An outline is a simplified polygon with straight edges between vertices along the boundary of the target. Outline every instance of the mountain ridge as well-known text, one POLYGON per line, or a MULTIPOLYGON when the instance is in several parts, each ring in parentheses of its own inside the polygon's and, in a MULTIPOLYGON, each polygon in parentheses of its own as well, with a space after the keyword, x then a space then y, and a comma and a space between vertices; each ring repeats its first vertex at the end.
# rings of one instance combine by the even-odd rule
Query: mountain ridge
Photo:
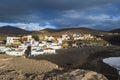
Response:
POLYGON ((95 35, 100 34, 107 34, 110 32, 108 31, 109 32, 105 31, 96 30, 92 29, 83 27, 75 28, 70 28, 58 29, 54 29, 48 28, 40 30, 34 31, 29 31, 16 27, 7 25, 7 26, 0 27, 0 35, 12 35, 10 34, 15 35, 13 34, 17 35, 30 34, 40 34, 55 35, 59 35, 67 33, 70 34, 76 33, 87 34, 91 34, 95 35))
POLYGON ((32 31, 28 31, 23 29, 12 26, 7 25, 7 26, 0 27, 0 35, 17 35, 28 34, 32 33, 32 31))
POLYGON ((120 28, 116 29, 114 29, 109 32, 116 33, 120 33, 120 28))
POLYGON ((38 34, 48 34, 49 35, 50 34, 55 35, 59 35, 67 33, 70 34, 78 33, 85 34, 94 34, 92 35, 101 34, 105 34, 109 33, 105 31, 96 30, 88 28, 80 27, 78 28, 71 28, 57 29, 52 29, 48 28, 41 30, 35 32, 38 34))

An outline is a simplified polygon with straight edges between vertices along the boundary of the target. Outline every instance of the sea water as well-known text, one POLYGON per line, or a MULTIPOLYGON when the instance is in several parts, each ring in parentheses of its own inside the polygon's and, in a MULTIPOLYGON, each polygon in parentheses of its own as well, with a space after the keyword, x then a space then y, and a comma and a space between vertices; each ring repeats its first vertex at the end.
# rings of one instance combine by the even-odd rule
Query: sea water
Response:
POLYGON ((103 59, 103 62, 117 69, 117 70, 120 76, 120 57, 110 57, 108 58, 103 59))

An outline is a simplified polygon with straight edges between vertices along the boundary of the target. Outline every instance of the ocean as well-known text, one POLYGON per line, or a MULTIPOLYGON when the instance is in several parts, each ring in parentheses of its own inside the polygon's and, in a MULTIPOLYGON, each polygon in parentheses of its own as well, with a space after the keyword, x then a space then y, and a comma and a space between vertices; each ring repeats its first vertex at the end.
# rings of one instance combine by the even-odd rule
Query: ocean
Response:
POLYGON ((111 57, 103 59, 103 62, 117 69, 120 76, 120 57, 111 57))

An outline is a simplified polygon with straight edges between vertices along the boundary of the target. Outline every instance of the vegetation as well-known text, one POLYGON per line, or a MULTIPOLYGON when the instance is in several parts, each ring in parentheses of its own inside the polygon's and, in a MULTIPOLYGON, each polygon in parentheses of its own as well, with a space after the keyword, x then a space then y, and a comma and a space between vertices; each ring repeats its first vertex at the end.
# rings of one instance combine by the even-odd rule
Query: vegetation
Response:
POLYGON ((109 44, 107 41, 103 40, 87 40, 86 42, 87 44, 96 45, 105 45, 109 44))
POLYGON ((120 35, 112 35, 108 36, 104 36, 103 39, 114 45, 120 45, 120 35))
MULTIPOLYGON (((77 47, 82 47, 82 46, 106 46, 111 44, 109 44, 110 43, 104 40, 101 39, 101 40, 91 39, 91 40, 70 40, 65 42, 66 42, 68 45, 66 45, 66 46, 68 46, 68 47, 73 47, 73 44, 76 44, 77 45, 77 47)), ((65 44, 65 43, 64 43, 65 44)), ((64 45, 65 46, 65 45, 64 45)))
POLYGON ((6 40, 6 36, 0 36, 0 41, 6 40))
POLYGON ((39 36, 37 34, 33 34, 32 37, 37 41, 39 41, 39 36))

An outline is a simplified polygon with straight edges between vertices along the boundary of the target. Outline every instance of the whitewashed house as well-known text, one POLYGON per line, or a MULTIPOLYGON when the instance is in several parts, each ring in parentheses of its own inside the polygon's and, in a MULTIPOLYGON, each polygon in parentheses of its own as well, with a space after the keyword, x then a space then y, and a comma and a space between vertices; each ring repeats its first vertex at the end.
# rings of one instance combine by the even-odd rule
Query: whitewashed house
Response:
POLYGON ((29 44, 32 46, 39 46, 39 42, 34 40, 29 44))
POLYGON ((33 40, 32 35, 28 35, 26 36, 22 36, 21 39, 22 42, 27 45, 30 44, 32 44, 34 42, 34 38, 33 40))
POLYGON ((40 54, 44 54, 44 50, 43 49, 39 49, 37 50, 35 49, 31 51, 31 55, 35 56, 40 54))
POLYGON ((24 49, 28 47, 27 45, 23 44, 22 44, 17 47, 21 48, 25 48, 24 49))
POLYGON ((13 37, 7 37, 6 45, 7 43, 7 45, 11 45, 13 42, 13 37))
POLYGON ((11 49, 9 48, 4 46, 0 46, 0 53, 3 53, 11 49))
POLYGON ((20 41, 20 37, 7 37, 6 44, 9 45, 14 44, 12 43, 19 42, 20 41))
POLYGON ((5 52, 5 53, 9 55, 16 56, 20 56, 24 55, 25 49, 18 49, 14 48, 12 49, 5 52))
POLYGON ((45 44, 41 43, 38 44, 39 47, 42 47, 47 46, 45 44))
POLYGON ((67 35, 69 34, 63 34, 62 36, 62 40, 67 40, 71 38, 67 35))
POLYGON ((55 39, 53 36, 49 36, 48 39, 48 41, 51 41, 55 39))
POLYGON ((62 44, 63 42, 62 38, 57 38, 58 44, 62 44))
POLYGON ((51 48, 56 50, 57 49, 61 49, 62 48, 60 44, 54 43, 50 44, 52 45, 47 45, 47 48, 51 48))
POLYGON ((30 42, 32 38, 32 35, 28 35, 27 38, 27 42, 30 42))
POLYGON ((46 48, 45 50, 44 48, 44 53, 53 54, 54 54, 56 53, 55 49, 50 48, 46 48))

